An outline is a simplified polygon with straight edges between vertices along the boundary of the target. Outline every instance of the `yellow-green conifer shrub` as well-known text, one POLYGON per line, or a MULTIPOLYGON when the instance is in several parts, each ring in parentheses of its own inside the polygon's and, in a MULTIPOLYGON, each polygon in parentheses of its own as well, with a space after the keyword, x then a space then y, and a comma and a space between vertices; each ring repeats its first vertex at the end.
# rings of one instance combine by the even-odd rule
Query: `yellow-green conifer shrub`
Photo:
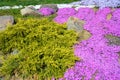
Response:
POLYGON ((74 51, 73 46, 77 41, 77 35, 74 31, 70 30, 66 30, 66 25, 63 25, 52 22, 45 18, 46 19, 33 19, 23 20, 19 20, 18 23, 11 27, 9 27, 4 31, 0 32, 0 50, 5 54, 3 55, 7 55, 4 59, 0 68, 0 75, 3 76, 15 76, 17 75, 19 77, 30 80, 34 80, 31 78, 35 78, 34 75, 38 76, 37 77, 36 80, 49 80, 53 77, 55 77, 57 79, 63 76, 63 75, 67 68, 69 68, 73 66, 76 60, 80 60, 76 57, 75 58, 73 51, 74 51), (15 50, 19 51, 15 54, 10 54, 15 50))

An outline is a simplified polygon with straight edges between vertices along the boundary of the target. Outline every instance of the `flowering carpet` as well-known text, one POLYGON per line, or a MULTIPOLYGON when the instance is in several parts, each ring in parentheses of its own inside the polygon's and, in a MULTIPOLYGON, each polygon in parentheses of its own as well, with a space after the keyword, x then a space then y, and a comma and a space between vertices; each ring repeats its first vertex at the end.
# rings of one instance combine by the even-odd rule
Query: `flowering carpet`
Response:
POLYGON ((105 37, 106 34, 112 34, 112 35, 120 37, 120 10, 119 8, 115 9, 107 8, 100 9, 97 11, 92 10, 94 9, 88 8, 81 8, 77 11, 72 8, 62 8, 61 10, 60 8, 57 14, 58 16, 53 20, 59 23, 65 23, 70 16, 73 16, 85 21, 84 29, 89 31, 92 35, 92 37, 87 40, 85 40, 74 46, 75 50, 74 49, 74 54, 80 58, 82 60, 76 63, 74 66, 66 71, 63 78, 59 79, 62 80, 100 80, 120 80, 120 69, 119 56, 118 52, 120 52, 120 46, 114 45, 110 45, 109 46, 108 41, 105 37), (111 17, 109 16, 110 14, 111 16, 111 17), (60 14, 61 13, 63 14, 60 14))

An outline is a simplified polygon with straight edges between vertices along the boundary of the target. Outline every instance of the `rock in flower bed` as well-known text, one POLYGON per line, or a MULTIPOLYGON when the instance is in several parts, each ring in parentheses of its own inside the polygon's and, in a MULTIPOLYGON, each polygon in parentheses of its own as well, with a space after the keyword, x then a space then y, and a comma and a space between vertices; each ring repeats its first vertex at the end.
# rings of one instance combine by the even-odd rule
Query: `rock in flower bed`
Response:
POLYGON ((31 15, 35 16, 39 16, 43 15, 34 8, 35 7, 30 6, 28 7, 26 7, 20 10, 22 16, 27 16, 31 15))
POLYGON ((0 31, 3 30, 5 30, 7 25, 13 25, 14 23, 14 17, 10 15, 6 15, 4 16, 0 16, 0 31))

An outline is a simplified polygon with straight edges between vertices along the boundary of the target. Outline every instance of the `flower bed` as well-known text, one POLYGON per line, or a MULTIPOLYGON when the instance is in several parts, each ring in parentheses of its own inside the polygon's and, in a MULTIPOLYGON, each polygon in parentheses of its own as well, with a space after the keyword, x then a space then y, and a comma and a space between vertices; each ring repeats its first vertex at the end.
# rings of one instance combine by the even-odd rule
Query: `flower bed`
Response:
MULTIPOLYGON (((109 34, 114 35, 120 37, 120 17, 119 12, 120 14, 120 10, 119 8, 117 9, 106 8, 100 9, 99 10, 95 12, 93 9, 89 8, 80 8, 77 13, 72 16, 74 16, 85 21, 87 23, 84 25, 84 29, 88 30, 92 35, 92 36, 90 39, 83 41, 73 47, 75 48, 74 54, 82 59, 81 61, 77 62, 76 63, 74 67, 70 68, 65 72, 64 77, 59 80, 63 80, 99 80, 120 80, 120 69, 119 56, 118 52, 120 52, 120 46, 114 45, 110 45, 109 46, 108 41, 105 37, 106 34, 109 34), (109 15, 113 15, 112 16, 108 18, 109 15)), ((63 20, 63 23, 66 22, 67 20, 65 16, 66 21, 63 19, 61 17, 61 21, 59 21, 60 24, 62 21, 63 20)), ((63 12, 65 13, 64 10, 63 12)), ((71 9, 70 11, 72 11, 71 9)), ((63 15, 62 13, 61 15, 63 15)), ((60 16, 59 14, 58 16, 60 16)))
MULTIPOLYGON (((30 57, 30 60, 28 56, 28 54, 30 54, 29 48, 33 46, 38 47, 39 43, 40 42, 38 38, 44 34, 45 34, 47 35, 44 35, 47 43, 47 40, 47 39, 52 40, 48 42, 55 46, 50 46, 48 45, 47 49, 58 46, 54 44, 54 38, 56 43, 58 39, 62 42, 59 42, 60 46, 58 48, 63 50, 60 54, 70 50, 61 47, 64 46, 72 40, 74 41, 69 45, 71 50, 71 48, 76 39, 72 38, 76 38, 76 34, 73 32, 68 35, 69 32, 63 36, 63 31, 65 31, 66 27, 62 26, 61 25, 66 22, 70 16, 73 16, 85 21, 84 29, 90 32, 92 35, 89 39, 78 43, 79 44, 74 45, 74 55, 75 55, 80 58, 80 61, 77 61, 74 66, 74 61, 78 59, 74 58, 73 57, 71 53, 71 57, 69 57, 69 55, 65 55, 68 57, 67 59, 68 62, 65 63, 65 65, 63 64, 62 63, 66 61, 61 62, 62 65, 62 66, 59 63, 55 63, 59 66, 59 71, 58 71, 57 70, 56 65, 53 64, 52 67, 54 67, 53 71, 48 67, 46 65, 50 65, 54 60, 48 64, 45 60, 42 62, 46 63, 45 67, 49 69, 48 72, 46 68, 45 72, 46 71, 45 75, 40 76, 40 78, 45 79, 51 79, 51 77, 60 78, 59 80, 120 80, 120 66, 119 59, 120 45, 110 45, 108 40, 105 37, 107 34, 112 35, 119 37, 120 37, 120 9, 118 8, 114 9, 108 8, 103 8, 96 11, 93 10, 95 9, 89 8, 79 8, 77 12, 74 8, 62 8, 58 10, 57 15, 54 19, 55 23, 56 22, 60 24, 52 23, 48 20, 41 21, 37 20, 29 20, 23 24, 24 20, 21 22, 22 26, 19 25, 19 24, 14 27, 21 33, 19 33, 20 39, 22 37, 23 40, 22 43, 29 44, 29 43, 25 41, 25 39, 30 41, 32 44, 28 46, 27 50, 22 48, 27 46, 14 44, 11 45, 10 42, 14 42, 15 41, 10 41, 11 37, 10 36, 9 41, 7 38, 1 35, 4 39, 6 39, 4 42, 7 40, 6 44, 3 44, 2 49, 5 48, 4 52, 10 52, 17 48, 20 49, 22 54, 14 57, 12 58, 13 62, 12 63, 11 61, 11 57, 8 57, 7 66, 10 64, 16 65, 14 62, 19 63, 17 66, 11 67, 13 70, 15 73, 15 71, 19 71, 21 73, 20 75, 24 73, 25 74, 21 76, 27 77, 30 74, 35 75, 36 71, 37 71, 38 75, 44 73, 44 71, 41 73, 38 72, 39 69, 37 64, 38 62, 35 57, 30 57), (64 65, 65 67, 62 72, 67 68, 68 68, 64 74, 63 78, 62 75, 60 71, 63 66, 64 65), (19 61, 24 61, 24 64, 28 65, 28 67, 23 66, 17 67, 21 64, 19 61), (32 30, 30 27, 30 33, 29 31, 26 33, 25 29, 26 31, 27 29, 28 31, 29 26, 33 26, 32 30), (39 30, 43 30, 43 33, 39 34, 36 35, 37 31, 39 32, 39 30), (33 58, 34 59, 36 60, 36 64, 34 63, 30 63, 29 61, 33 60, 34 62, 33 58), (30 34, 32 34, 26 37, 29 39, 23 38, 26 34, 30 34), (67 63, 69 62, 68 59, 70 59, 72 64, 69 64, 70 66, 67 63), (18 56, 22 56, 20 55, 25 56, 24 58, 20 57, 21 59, 18 58, 18 56), (9 42, 9 46, 10 47, 6 48, 6 45, 8 46, 7 42, 9 42), (64 43, 63 39, 67 39, 66 43, 64 43), (17 27, 24 30, 18 30, 17 27), (26 55, 23 54, 24 51, 26 51, 26 55), (34 43, 32 43, 31 39, 32 40, 34 40, 34 43), (53 28, 57 26, 57 29, 53 28), (49 34, 46 34, 46 30, 49 34), (26 63, 25 60, 29 60, 26 63), (32 69, 31 65, 34 65, 32 69), (37 66, 37 69, 33 68, 37 66), (58 72, 59 72, 60 73, 60 74, 56 74, 58 72), (34 29, 34 25, 35 27, 37 29, 34 29), (21 32, 24 31, 24 34, 21 32), (57 72, 55 73, 54 73, 55 70, 57 72), (72 58, 73 60, 72 62, 71 58, 72 58), (18 61, 14 61, 17 59, 18 61), (52 34, 49 33, 50 31, 52 34), (30 36, 33 35, 34 33, 34 36, 30 36), (37 39, 37 43, 36 40, 36 38, 37 39), (49 73, 52 72, 52 74, 49 73), (31 22, 33 21, 34 23, 31 22), (45 21, 46 23, 43 22, 45 21), (60 29, 58 28, 61 27, 60 29), (56 31, 55 33, 53 32, 56 31), (10 61, 11 63, 8 62, 10 61), (18 69, 16 70, 13 69, 18 69)), ((5 72, 9 71, 8 74, 11 74, 12 71, 4 64, 4 68, 3 66, 0 71, 4 73, 5 76, 5 72)), ((41 56, 39 53, 41 51, 36 51, 35 47, 31 48, 34 50, 31 55, 34 56, 34 55, 41 56)), ((43 10, 43 14, 47 16, 53 12, 52 10, 48 11, 51 13, 47 13, 48 10, 45 8, 46 11, 43 10)), ((64 56, 65 54, 58 56, 57 52, 55 55, 56 56, 60 58, 64 56)), ((46 60, 51 58, 49 58, 49 54, 44 53, 47 57, 46 60)), ((39 58, 38 57, 39 62, 43 67, 44 65, 44 64, 40 62, 39 58)), ((18 38, 18 43, 20 42, 18 38)), ((43 49, 44 50, 43 52, 47 51, 43 49)), ((41 68, 44 70, 44 67, 41 68)), ((40 43, 43 45, 45 44, 40 43)), ((45 45, 44 48, 46 49, 45 45)), ((2 37, 1 40, 3 40, 2 37)), ((6 33, 7 35, 7 30, 6 33)), ((11 34, 12 36, 12 31, 11 34)), ((17 36, 17 31, 16 34, 17 36)), ((45 40, 41 40, 44 41, 45 41, 45 40)))

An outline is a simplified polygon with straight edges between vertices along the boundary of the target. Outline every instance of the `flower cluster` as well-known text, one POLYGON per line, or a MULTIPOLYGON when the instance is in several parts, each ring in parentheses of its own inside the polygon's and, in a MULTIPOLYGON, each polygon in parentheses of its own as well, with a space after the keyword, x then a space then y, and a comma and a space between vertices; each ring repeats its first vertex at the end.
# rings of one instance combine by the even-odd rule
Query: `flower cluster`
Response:
POLYGON ((93 9, 89 8, 79 8, 78 11, 74 16, 80 19, 85 20, 90 20, 94 17, 95 13, 93 9), (88 16, 88 14, 89 14, 89 15, 88 16))
POLYGON ((89 8, 85 8, 83 9, 79 9, 78 14, 77 14, 79 19, 82 19, 86 21, 86 24, 84 25, 84 29, 88 30, 92 35, 88 40, 83 41, 73 47, 75 48, 74 54, 79 57, 80 57, 81 61, 77 62, 76 63, 73 67, 69 68, 65 73, 63 78, 59 80, 83 80, 81 79, 88 80, 92 80, 90 79, 99 80, 120 80, 120 69, 119 56, 118 52, 120 52, 120 46, 114 45, 110 45, 109 46, 108 41, 105 37, 106 34, 110 34, 115 35, 119 37, 120 37, 120 26, 119 28, 120 22, 120 9, 117 9, 113 10, 109 8, 105 8, 101 9, 96 12, 94 12, 90 9, 89 8), (108 21, 107 17, 110 13, 112 16, 108 21), (90 14, 87 14, 88 13, 90 14))
POLYGON ((83 20, 90 20, 94 17, 95 13, 93 9, 89 8, 79 8, 77 12, 74 8, 62 8, 58 10, 57 15, 57 17, 53 20, 56 22, 62 24, 60 23, 65 23, 71 15, 72 16, 73 16, 83 20), (89 14, 89 15, 88 16, 88 14, 89 14))
POLYGON ((77 11, 73 8, 62 8, 58 10, 57 15, 57 16, 54 20, 55 22, 60 23, 65 23, 68 19, 69 17, 75 15, 77 11))
POLYGON ((54 13, 54 10, 52 8, 46 7, 45 8, 41 8, 38 10, 42 15, 47 16, 48 16, 54 13))
POLYGON ((119 7, 120 5, 120 0, 82 0, 82 2, 81 3, 85 5, 95 5, 101 8, 110 7, 119 7))

